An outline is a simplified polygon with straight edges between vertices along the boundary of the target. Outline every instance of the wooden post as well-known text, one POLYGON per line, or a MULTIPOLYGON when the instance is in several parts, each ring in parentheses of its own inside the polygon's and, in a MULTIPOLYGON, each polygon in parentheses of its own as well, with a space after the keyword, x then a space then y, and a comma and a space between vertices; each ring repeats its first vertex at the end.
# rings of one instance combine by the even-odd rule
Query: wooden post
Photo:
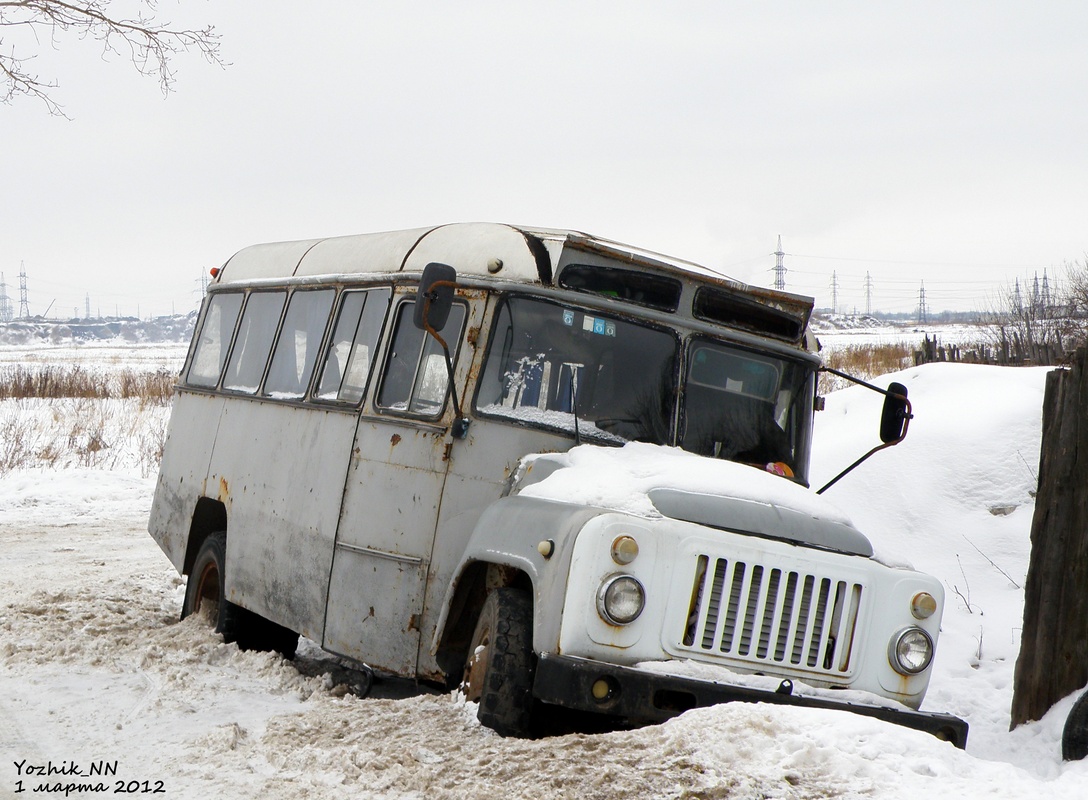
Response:
POLYGON ((1072 357, 1072 369, 1050 371, 1046 382, 1038 490, 1031 532, 1031 552, 1025 590, 1025 603, 1021 645, 1014 676, 1011 727, 1041 718, 1055 702, 1084 686, 1088 680, 1088 490, 1088 349, 1078 349, 1072 357))

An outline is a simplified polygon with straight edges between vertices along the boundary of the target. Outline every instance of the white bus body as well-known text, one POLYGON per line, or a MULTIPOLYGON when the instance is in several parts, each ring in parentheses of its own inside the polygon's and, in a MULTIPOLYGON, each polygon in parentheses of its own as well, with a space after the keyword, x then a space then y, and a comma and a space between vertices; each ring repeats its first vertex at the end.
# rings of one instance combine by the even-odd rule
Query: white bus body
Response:
POLYGON ((695 265, 569 231, 547 231, 492 224, 457 224, 423 229, 247 247, 224 264, 209 289, 177 389, 148 530, 189 583, 183 614, 210 609, 216 628, 245 646, 275 648, 290 656, 300 633, 334 653, 391 673, 454 686, 462 680, 483 721, 504 733, 527 734, 551 704, 598 712, 633 722, 661 720, 694 706, 739 699, 844 708, 933 732, 964 746, 967 725, 951 716, 919 712, 942 614, 943 587, 930 576, 877 563, 866 538, 806 488, 818 356, 807 328, 812 299, 747 286, 695 265), (585 491, 634 458, 684 468, 643 479, 636 510, 585 491), (427 305, 417 311, 421 279, 428 264, 449 265, 457 277, 422 292, 427 305), (603 458, 601 471, 572 472, 584 455, 603 458), (426 333, 432 301, 449 317, 426 333), (563 476, 576 478, 580 491, 564 494, 563 476), (705 474, 691 490, 691 465, 705 474))

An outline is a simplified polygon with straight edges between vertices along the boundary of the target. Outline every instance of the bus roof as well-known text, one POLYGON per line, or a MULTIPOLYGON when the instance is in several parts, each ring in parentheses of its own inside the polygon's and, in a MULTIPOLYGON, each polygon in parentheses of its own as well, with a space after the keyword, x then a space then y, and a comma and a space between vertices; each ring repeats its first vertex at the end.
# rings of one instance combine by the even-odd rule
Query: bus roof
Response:
POLYGON ((551 230, 495 223, 458 223, 415 229, 253 245, 240 250, 225 263, 214 281, 219 284, 259 282, 308 277, 420 273, 429 262, 439 262, 455 267, 459 276, 552 286, 558 269, 572 260, 572 252, 595 254, 617 267, 643 268, 652 272, 719 287, 751 304, 774 308, 795 318, 803 332, 814 304, 811 298, 759 287, 750 286, 704 266, 572 230, 551 230))

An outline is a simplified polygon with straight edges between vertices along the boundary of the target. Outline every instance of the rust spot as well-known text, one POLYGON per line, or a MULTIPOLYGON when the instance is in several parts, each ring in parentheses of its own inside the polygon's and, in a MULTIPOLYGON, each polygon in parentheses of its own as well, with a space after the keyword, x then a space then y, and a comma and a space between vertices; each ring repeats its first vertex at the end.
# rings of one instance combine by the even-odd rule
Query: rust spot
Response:
POLYGON ((394 433, 391 437, 390 441, 393 448, 398 445, 402 438, 399 434, 394 433))
POLYGON ((226 502, 229 498, 229 489, 227 481, 224 477, 220 477, 219 484, 219 490, 218 499, 222 502, 226 502))
POLYGON ((419 614, 412 614, 409 619, 408 628, 409 631, 419 631, 419 614))
POLYGON ((479 338, 480 330, 480 326, 474 326, 469 328, 467 335, 467 341, 470 346, 475 347, 479 338))

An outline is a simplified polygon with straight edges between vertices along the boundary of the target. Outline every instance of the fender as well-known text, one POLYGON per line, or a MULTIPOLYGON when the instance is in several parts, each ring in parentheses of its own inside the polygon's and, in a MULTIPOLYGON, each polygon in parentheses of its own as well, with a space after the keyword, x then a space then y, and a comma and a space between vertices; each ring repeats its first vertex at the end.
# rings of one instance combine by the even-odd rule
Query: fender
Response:
POLYGON ((510 568, 526 574, 533 588, 534 628, 533 644, 536 652, 557 652, 560 621, 559 614, 547 613, 547 609, 561 609, 573 550, 573 543, 579 531, 590 520, 609 510, 521 496, 508 496, 496 501, 485 510, 476 525, 455 571, 455 577, 446 592, 437 622, 431 653, 437 652, 449 626, 458 621, 450 618, 458 593, 466 589, 462 580, 467 570, 479 563, 510 568), (537 545, 546 541, 554 543, 549 557, 543 555, 537 545))

